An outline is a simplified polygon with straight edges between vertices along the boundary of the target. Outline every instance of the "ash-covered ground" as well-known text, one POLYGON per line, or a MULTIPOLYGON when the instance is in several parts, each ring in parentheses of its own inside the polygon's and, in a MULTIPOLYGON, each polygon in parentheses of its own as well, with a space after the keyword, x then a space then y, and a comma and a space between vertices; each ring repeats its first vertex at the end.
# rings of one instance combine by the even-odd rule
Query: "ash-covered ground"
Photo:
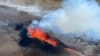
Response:
MULTIPOLYGON (((33 15, 31 15, 26 12, 21 11, 17 11, 16 8, 13 8, 4 6, 0 6, 0 56, 78 56, 75 54, 70 54, 59 48, 54 49, 50 47, 46 46, 43 46, 43 43, 41 43, 38 41, 29 39, 28 37, 27 39, 26 33, 27 31, 25 30, 32 20, 35 19, 40 20, 41 18, 41 17, 33 15)), ((71 48, 72 48, 86 55, 87 56, 100 56, 100 44, 99 42, 95 43, 90 41, 88 42, 89 41, 85 41, 79 38, 75 39, 60 38, 59 40, 63 43, 71 48)))

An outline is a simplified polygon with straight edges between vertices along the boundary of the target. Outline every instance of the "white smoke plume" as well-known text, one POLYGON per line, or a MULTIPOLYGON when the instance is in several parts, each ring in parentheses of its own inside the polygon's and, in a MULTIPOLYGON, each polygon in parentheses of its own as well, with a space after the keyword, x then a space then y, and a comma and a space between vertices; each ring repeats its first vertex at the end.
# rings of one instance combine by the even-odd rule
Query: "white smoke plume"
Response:
POLYGON ((48 32, 49 31, 51 31, 55 34, 60 36, 61 35, 69 36, 69 38, 73 36, 74 38, 78 37, 82 37, 80 38, 87 40, 96 41, 100 40, 100 8, 98 4, 95 0, 63 0, 62 4, 60 8, 54 11, 43 16, 43 17, 39 24, 38 24, 40 28, 48 32))

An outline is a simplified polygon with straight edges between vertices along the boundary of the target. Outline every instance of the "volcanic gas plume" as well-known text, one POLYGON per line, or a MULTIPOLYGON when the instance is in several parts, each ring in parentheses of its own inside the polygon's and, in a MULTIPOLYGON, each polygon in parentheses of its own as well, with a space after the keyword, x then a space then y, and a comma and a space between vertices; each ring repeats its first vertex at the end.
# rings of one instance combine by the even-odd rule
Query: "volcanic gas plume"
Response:
POLYGON ((42 29, 43 31, 48 32, 52 31, 55 35, 59 36, 59 38, 63 35, 67 37, 67 36, 75 38, 77 37, 81 37, 83 39, 91 41, 96 41, 100 40, 100 28, 99 30, 100 26, 100 8, 98 4, 95 0, 63 0, 60 8, 50 13, 46 14, 42 17, 42 20, 40 22, 32 21, 31 27, 34 27, 34 22, 36 23, 38 27, 42 29))

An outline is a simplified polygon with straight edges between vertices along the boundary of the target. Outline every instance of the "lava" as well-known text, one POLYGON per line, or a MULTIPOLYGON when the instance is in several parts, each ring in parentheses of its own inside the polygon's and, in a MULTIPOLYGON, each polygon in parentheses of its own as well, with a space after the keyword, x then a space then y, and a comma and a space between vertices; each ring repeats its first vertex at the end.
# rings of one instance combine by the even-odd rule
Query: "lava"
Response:
POLYGON ((37 27, 34 28, 34 29, 30 27, 27 28, 30 38, 33 39, 35 38, 43 42, 45 42, 55 47, 57 46, 57 41, 53 39, 48 38, 46 35, 46 33, 41 30, 37 27))
POLYGON ((64 50, 74 55, 74 54, 78 56, 85 56, 85 55, 73 49, 69 48, 64 48, 64 50))
MULTIPOLYGON (((43 42, 45 42, 55 47, 59 46, 58 45, 57 41, 53 39, 48 38, 46 35, 46 33, 41 30, 37 27, 34 28, 34 29, 30 27, 27 28, 27 29, 30 37, 28 38, 35 39, 35 38, 43 42)), ((81 53, 73 49, 69 48, 63 47, 64 50, 72 54, 77 54, 77 56, 86 56, 81 53)))

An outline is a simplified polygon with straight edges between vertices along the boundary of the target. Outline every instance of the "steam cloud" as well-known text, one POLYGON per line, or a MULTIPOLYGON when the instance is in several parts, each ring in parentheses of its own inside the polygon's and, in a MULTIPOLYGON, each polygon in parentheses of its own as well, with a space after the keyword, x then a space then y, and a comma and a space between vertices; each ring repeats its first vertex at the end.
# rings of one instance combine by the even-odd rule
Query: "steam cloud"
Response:
MULTIPOLYGON (((98 4, 95 0, 63 0, 62 4, 60 8, 54 11, 43 16, 43 17, 39 24, 38 24, 40 28, 48 32, 51 31, 55 34, 61 36, 59 35, 63 35, 67 36, 68 35, 69 37, 73 36, 74 38, 79 37, 80 37, 87 40, 96 41, 100 40, 100 8, 98 4)), ((33 22, 34 24, 34 21, 33 22)))

